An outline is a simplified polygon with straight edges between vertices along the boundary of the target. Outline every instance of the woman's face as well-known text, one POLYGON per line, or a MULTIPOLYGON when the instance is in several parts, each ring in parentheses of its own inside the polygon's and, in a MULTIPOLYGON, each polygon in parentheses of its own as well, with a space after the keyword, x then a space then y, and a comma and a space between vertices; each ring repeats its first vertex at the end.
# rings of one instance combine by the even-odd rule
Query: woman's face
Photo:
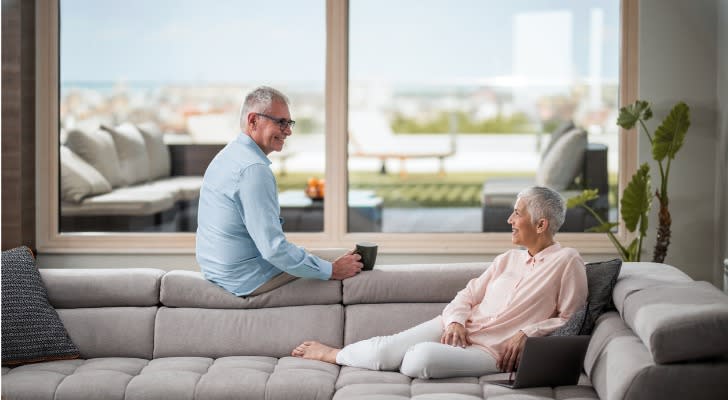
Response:
POLYGON ((526 203, 522 199, 518 198, 514 206, 514 210, 508 219, 508 223, 512 226, 512 243, 518 245, 529 247, 535 244, 538 238, 537 226, 531 222, 531 217, 526 208, 526 203))

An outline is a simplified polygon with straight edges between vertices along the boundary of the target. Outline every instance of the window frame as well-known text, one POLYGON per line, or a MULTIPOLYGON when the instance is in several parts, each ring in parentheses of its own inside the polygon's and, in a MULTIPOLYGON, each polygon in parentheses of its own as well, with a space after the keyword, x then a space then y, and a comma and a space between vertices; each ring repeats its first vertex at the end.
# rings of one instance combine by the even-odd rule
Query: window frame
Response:
MULTIPOLYGON (((348 0, 326 0, 326 81, 325 85, 326 135, 326 161, 327 201, 324 208, 324 231, 317 233, 287 233, 288 240, 309 249, 349 248, 357 241, 373 241, 380 244, 380 254, 498 254, 512 247, 509 233, 347 233, 347 182, 348 48, 348 0)), ((37 245, 39 252, 48 254, 79 253, 162 254, 195 254, 195 235, 191 233, 59 233, 59 144, 58 140, 59 120, 59 0, 38 0, 36 11, 36 219, 37 245)), ((638 84, 638 0, 620 0, 620 40, 619 107, 636 101, 638 84)), ((618 183, 620 194, 638 166, 637 136, 634 132, 619 129, 619 157, 618 183)), ((563 245, 578 248, 582 254, 615 254, 615 250, 605 234, 583 233, 559 233, 558 239, 563 245)), ((622 240, 631 238, 620 223, 617 236, 622 240)))

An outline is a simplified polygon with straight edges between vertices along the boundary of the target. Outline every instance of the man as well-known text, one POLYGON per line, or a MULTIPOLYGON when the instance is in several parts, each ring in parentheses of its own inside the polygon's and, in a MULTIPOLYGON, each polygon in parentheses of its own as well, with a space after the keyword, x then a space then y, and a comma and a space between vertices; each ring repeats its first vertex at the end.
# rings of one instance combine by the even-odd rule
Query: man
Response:
POLYGON ((241 133, 218 153, 205 172, 199 200, 196 257, 205 278, 238 296, 257 295, 279 287, 299 277, 306 278, 342 280, 361 272, 360 255, 349 252, 331 263, 313 255, 287 241, 282 230, 277 185, 267 154, 281 150, 296 121, 291 120, 286 96, 271 87, 259 87, 246 96, 241 108, 240 119, 241 133))

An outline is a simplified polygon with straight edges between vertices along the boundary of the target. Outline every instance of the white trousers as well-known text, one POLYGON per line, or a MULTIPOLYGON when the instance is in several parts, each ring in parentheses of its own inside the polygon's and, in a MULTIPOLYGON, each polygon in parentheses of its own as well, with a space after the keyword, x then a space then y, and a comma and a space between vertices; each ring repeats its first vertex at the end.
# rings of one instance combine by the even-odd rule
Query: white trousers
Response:
POLYGON ((398 370, 409 377, 425 379, 465 376, 479 376, 500 371, 496 367, 496 361, 490 353, 474 346, 463 348, 440 343, 440 339, 443 332, 441 315, 431 320, 399 333, 389 336, 380 336, 357 342, 344 347, 337 355, 336 360, 337 364, 376 370, 398 370))

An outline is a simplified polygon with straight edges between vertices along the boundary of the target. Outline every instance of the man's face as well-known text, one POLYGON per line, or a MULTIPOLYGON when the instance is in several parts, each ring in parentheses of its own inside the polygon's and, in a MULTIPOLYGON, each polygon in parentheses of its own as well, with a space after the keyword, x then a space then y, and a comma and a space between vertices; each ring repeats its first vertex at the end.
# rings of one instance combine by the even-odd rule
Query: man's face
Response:
POLYGON ((251 129, 250 136, 267 156, 274 151, 282 151, 285 139, 292 134, 291 127, 286 125, 285 129, 281 129, 280 124, 272 119, 280 119, 291 120, 288 106, 283 102, 274 100, 271 104, 270 109, 264 113, 254 114, 254 123, 251 129), (265 114, 267 117, 259 114, 265 114))

